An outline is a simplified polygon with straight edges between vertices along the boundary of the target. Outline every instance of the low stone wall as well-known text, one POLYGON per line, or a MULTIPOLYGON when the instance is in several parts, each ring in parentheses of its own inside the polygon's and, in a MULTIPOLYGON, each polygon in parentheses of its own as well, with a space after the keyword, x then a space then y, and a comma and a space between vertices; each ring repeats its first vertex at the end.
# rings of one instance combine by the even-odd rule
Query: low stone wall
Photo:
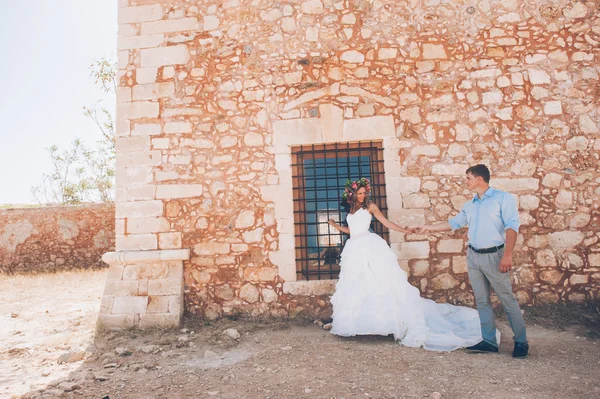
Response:
POLYGON ((0 272, 10 274, 52 272, 77 269, 90 269, 106 267, 101 258, 104 253, 115 250, 115 209, 113 205, 99 204, 87 204, 81 206, 4 209, 0 211, 0 272))

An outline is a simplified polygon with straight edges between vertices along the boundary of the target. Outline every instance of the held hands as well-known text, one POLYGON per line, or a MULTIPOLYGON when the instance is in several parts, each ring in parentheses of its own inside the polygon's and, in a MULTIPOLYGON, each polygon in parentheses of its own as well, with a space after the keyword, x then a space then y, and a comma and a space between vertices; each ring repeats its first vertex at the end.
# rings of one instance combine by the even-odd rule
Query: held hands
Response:
POLYGON ((413 233, 418 234, 422 234, 428 231, 429 231, 428 226, 422 225, 423 226, 419 226, 413 227, 411 228, 413 232, 413 233))

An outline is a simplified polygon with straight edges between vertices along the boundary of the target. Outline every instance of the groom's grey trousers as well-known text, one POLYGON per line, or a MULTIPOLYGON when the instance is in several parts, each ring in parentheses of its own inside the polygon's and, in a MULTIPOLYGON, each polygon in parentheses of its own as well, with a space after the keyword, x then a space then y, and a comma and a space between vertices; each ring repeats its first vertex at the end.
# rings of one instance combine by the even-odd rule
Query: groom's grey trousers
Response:
POLYGON ((492 253, 480 254, 469 248, 467 255, 468 272, 471 284, 473 289, 481 324, 482 336, 483 340, 497 347, 495 319, 490 299, 490 285, 500 301, 514 334, 514 341, 520 343, 527 343, 525 322, 517 300, 512 291, 510 272, 500 273, 499 266, 504 253, 504 249, 492 253))

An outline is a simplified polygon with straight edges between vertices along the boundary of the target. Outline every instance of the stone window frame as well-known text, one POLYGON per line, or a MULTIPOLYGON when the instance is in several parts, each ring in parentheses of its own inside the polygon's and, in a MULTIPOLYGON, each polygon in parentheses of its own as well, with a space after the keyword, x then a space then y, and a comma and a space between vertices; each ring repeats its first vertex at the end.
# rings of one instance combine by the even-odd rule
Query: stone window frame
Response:
MULTIPOLYGON (((307 222, 306 195, 304 180, 306 177, 303 170, 304 162, 324 158, 343 158, 351 156, 369 156, 369 177, 372 182, 372 193, 374 202, 378 205, 384 215, 387 216, 387 203, 385 183, 385 171, 383 167, 383 140, 369 140, 340 143, 314 144, 292 147, 292 170, 294 199, 294 227, 297 273, 297 280, 318 280, 337 279, 340 271, 338 262, 323 264, 321 258, 310 258, 308 248, 308 232, 307 227, 313 223, 307 222), (315 259, 317 264, 310 265, 315 259)), ((374 224, 374 231, 389 243, 389 230, 375 219, 374 224)), ((333 229, 333 233, 322 235, 317 231, 317 239, 332 236, 340 241, 336 247, 344 242, 347 237, 333 229)), ((336 203, 333 215, 340 217, 344 214, 339 208, 339 194, 336 189, 336 197, 326 199, 336 203)), ((333 176, 338 180, 342 178, 344 182, 348 176, 338 176, 336 171, 335 176, 327 175, 330 180, 333 176)), ((308 178, 316 179, 316 176, 308 176, 308 178)), ((339 252, 336 257, 339 261, 339 252)))
MULTIPOLYGON (((273 135, 272 145, 268 150, 275 155, 275 166, 278 176, 277 182, 260 187, 262 199, 273 202, 279 242, 278 249, 269 253, 269 260, 279 268, 279 276, 284 280, 283 289, 284 293, 292 295, 321 295, 330 294, 334 289, 337 280, 324 280, 298 281, 296 273, 293 206, 292 156, 291 151, 292 147, 301 145, 339 143, 358 141, 381 140, 383 144, 383 156, 388 208, 388 218, 393 221, 399 220, 402 215, 402 195, 408 191, 403 186, 406 182, 402 169, 399 155, 400 149, 410 147, 406 140, 400 140, 396 135, 396 128, 393 115, 386 115, 346 119, 343 109, 332 104, 320 104, 319 109, 320 117, 308 118, 281 119, 272 121, 273 135)), ((390 231, 390 245, 394 251, 399 252, 405 237, 402 233, 390 231)), ((409 190, 419 191, 421 184, 414 184, 409 190)))

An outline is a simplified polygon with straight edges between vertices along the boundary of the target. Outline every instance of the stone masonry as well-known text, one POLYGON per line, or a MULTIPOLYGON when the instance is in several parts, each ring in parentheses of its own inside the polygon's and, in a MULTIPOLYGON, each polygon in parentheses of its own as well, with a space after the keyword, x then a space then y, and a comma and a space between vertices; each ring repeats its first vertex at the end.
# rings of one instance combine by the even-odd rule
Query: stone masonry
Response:
POLYGON ((105 252, 115 250, 114 225, 114 206, 105 204, 87 204, 78 206, 58 207, 9 208, 0 210, 0 273, 11 274, 25 274, 50 273, 68 270, 84 270, 104 268, 106 264, 100 259, 105 252))
MULTIPOLYGON (((112 325, 176 325, 182 310, 211 319, 234 314, 292 317, 301 313, 326 314, 335 281, 295 281, 291 162, 292 145, 378 140, 382 142, 390 220, 405 225, 449 220, 471 196, 463 182, 467 166, 485 162, 493 172, 492 186, 511 192, 518 201, 522 224, 513 283, 520 302, 527 304, 563 301, 597 302, 600 282, 600 127, 600 22, 598 1, 534 0, 439 1, 322 0, 254 1, 119 0, 117 155, 116 252, 104 256, 112 270, 99 321, 112 325), (170 285, 172 290, 150 292, 152 283, 170 285)), ((428 236, 392 234, 390 240, 401 264, 423 295, 440 301, 473 304, 466 269, 464 230, 456 234, 428 236)))

